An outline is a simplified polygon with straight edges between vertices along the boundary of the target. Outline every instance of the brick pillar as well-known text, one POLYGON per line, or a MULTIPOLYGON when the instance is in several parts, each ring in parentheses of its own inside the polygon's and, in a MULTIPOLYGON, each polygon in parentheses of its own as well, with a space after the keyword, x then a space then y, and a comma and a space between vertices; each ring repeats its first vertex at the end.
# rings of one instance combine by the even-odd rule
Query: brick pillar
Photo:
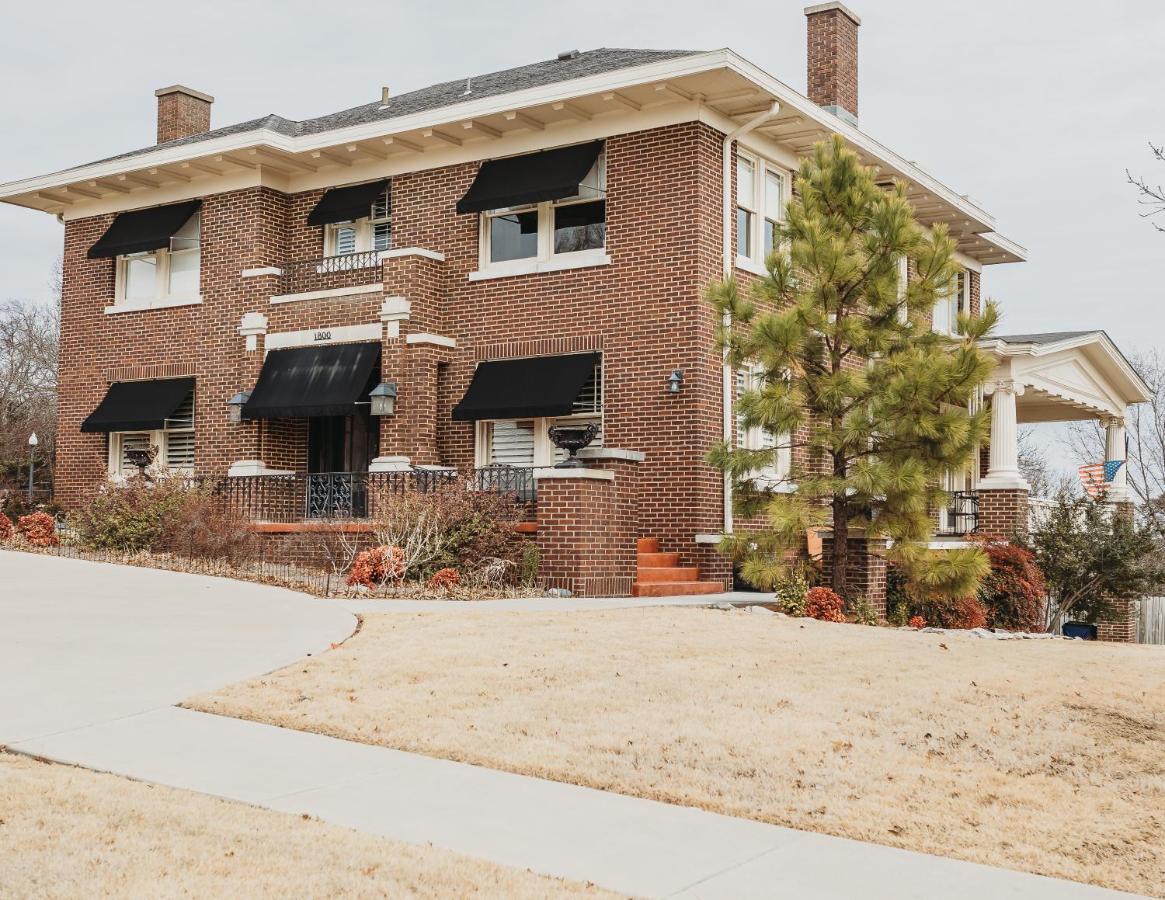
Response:
MULTIPOLYGON (((886 621, 886 580, 885 540, 860 534, 848 537, 846 565, 847 601, 863 596, 875 610, 880 621, 886 621)), ((831 570, 834 541, 832 532, 823 532, 822 537, 822 558, 823 572, 828 574, 831 570)))
POLYGON ((990 536, 997 536, 1007 539, 1027 531, 1029 512, 1029 492, 1025 489, 1014 488, 1010 489, 982 489, 978 490, 979 506, 979 533, 990 536))
MULTIPOLYGON (((1136 641, 1136 622, 1134 601, 1129 600, 1113 601, 1112 613, 1098 621, 1098 640, 1104 641, 1132 643, 1136 641)), ((1135 513, 1134 504, 1123 500, 1113 504, 1113 515, 1132 520, 1135 513)), ((1123 435, 1120 450, 1123 452, 1123 435)))
POLYGON ((548 588, 566 588, 576 596, 629 596, 634 578, 634 534, 628 534, 628 522, 622 515, 614 471, 595 469, 547 469, 537 472, 538 547, 541 553, 539 584, 548 588))

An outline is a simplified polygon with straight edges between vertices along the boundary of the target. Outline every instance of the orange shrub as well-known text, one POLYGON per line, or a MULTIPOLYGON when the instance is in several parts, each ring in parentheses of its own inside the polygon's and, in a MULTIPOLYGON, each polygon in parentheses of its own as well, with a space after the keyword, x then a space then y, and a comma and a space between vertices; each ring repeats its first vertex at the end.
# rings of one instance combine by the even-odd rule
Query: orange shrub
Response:
POLYGON ((4 542, 10 540, 13 534, 13 525, 10 519, 2 512, 0 512, 0 542, 4 542))
POLYGON ((838 594, 825 587, 815 587, 810 590, 806 596, 805 615, 822 621, 845 622, 845 617, 843 611, 844 601, 838 594))
POLYGON ((427 587, 431 590, 443 590, 447 588, 454 587, 460 583, 460 575, 456 569, 449 567, 445 567, 434 573, 427 581, 427 587))
POLYGON ((926 627, 926 621, 921 615, 915 615, 910 618, 908 625, 913 629, 920 630, 926 627))
POLYGON ((19 517, 17 524, 17 529, 27 543, 34 547, 46 547, 58 545, 59 541, 55 529, 55 521, 52 516, 42 512, 38 512, 19 517))
POLYGON ((348 574, 347 583, 350 585, 376 589, 389 581, 400 578, 404 574, 405 562, 405 552, 396 546, 379 546, 361 552, 357 556, 348 574))

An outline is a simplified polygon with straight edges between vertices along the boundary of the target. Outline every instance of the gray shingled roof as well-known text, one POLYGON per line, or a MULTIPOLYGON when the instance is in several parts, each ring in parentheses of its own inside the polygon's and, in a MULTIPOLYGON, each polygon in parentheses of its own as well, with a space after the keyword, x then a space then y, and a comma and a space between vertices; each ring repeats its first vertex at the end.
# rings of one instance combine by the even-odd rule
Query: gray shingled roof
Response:
POLYGON ((1044 345, 1094 334, 1104 333, 1094 329, 1093 331, 1077 331, 1023 334, 991 336, 989 339, 999 340, 1008 343, 1019 344, 1028 343, 1044 345))
POLYGON ((339 112, 301 121, 294 121, 274 114, 192 136, 109 157, 101 162, 135 156, 163 147, 181 146, 229 135, 267 129, 289 136, 303 136, 438 109, 471 100, 500 95, 593 75, 699 53, 694 50, 664 50, 601 48, 580 53, 572 58, 547 60, 497 72, 457 79, 391 97, 387 106, 383 108, 379 100, 339 112))

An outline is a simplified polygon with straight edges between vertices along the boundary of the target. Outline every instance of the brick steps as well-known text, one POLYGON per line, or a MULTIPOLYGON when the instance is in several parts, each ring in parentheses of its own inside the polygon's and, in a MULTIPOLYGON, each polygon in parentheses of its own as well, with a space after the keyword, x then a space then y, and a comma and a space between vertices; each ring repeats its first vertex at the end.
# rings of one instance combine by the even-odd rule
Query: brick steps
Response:
POLYGON ((656 538, 638 538, 637 543, 637 569, 636 580, 632 587, 632 595, 643 597, 688 596, 721 593, 724 587, 718 582, 700 580, 698 567, 680 566, 680 553, 661 551, 660 541, 656 538))

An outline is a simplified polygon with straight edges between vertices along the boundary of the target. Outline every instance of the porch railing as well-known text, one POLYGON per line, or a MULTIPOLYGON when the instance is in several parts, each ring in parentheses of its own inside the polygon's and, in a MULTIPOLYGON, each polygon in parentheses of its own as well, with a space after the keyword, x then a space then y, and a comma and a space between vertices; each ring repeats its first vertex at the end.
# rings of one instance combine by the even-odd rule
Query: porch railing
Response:
POLYGON ((521 507, 525 518, 533 519, 536 509, 536 491, 532 470, 505 466, 491 466, 475 471, 468 479, 460 479, 454 471, 416 468, 397 472, 362 473, 358 472, 304 473, 230 477, 219 480, 214 488, 237 514, 251 521, 265 523, 291 523, 304 521, 365 519, 375 517, 388 498, 410 492, 431 493, 450 485, 460 485, 462 489, 491 492, 510 497, 521 507))
POLYGON ((368 251, 283 263, 280 281, 280 293, 284 295, 357 286, 376 283, 381 281, 379 251, 368 251))
POLYGON ((979 497, 976 491, 955 491, 948 495, 949 499, 943 515, 940 516, 940 526, 936 534, 943 536, 957 536, 975 533, 979 527, 979 497))

